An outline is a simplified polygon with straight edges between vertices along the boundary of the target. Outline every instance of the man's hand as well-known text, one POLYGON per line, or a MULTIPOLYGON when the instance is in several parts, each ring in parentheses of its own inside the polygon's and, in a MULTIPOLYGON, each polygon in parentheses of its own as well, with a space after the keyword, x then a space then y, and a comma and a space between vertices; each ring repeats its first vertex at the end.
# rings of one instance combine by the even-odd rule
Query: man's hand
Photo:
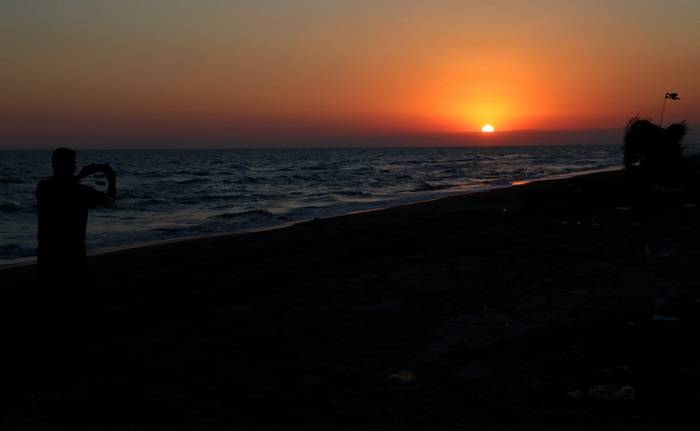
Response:
POLYGON ((90 164, 82 168, 78 175, 75 177, 75 180, 79 180, 95 173, 98 172, 98 165, 94 164, 90 164))
POLYGON ((116 177, 115 173, 111 166, 107 164, 103 164, 105 165, 100 165, 104 168, 102 170, 109 181, 113 181, 116 177))
POLYGON ((116 177, 113 170, 108 164, 91 164, 82 168, 79 174, 74 179, 79 180, 88 176, 96 173, 103 172, 108 179, 112 179, 116 177))

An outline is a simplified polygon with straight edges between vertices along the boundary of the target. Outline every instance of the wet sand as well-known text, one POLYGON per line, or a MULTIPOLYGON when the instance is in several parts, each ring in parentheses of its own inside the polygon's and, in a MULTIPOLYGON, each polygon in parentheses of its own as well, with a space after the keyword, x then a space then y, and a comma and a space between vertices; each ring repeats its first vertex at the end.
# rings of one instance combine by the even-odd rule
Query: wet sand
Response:
MULTIPOLYGON (((656 189, 642 196, 631 193, 621 172, 605 172, 304 223, 279 230, 191 240, 94 256, 89 261, 94 274, 93 313, 71 313, 71 325, 64 324, 60 313, 47 320, 31 294, 35 277, 34 266, 0 270, 5 358, 0 429, 274 429, 297 426, 307 429, 622 429, 674 429, 693 419, 700 397, 700 207, 699 193, 692 181, 684 190, 656 189)), ((700 167, 696 158, 687 169, 696 178, 700 167)))

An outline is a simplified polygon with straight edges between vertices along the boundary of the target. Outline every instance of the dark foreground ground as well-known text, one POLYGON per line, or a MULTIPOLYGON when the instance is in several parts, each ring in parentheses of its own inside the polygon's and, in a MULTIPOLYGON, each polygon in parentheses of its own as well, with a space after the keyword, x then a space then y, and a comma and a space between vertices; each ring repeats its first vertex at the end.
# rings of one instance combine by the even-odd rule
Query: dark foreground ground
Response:
MULTIPOLYGON (((612 172, 436 201, 371 213, 315 221, 276 231, 189 241, 96 256, 90 262, 95 274, 95 312, 47 317, 31 294, 35 274, 33 266, 0 271, 3 355, 0 429, 286 429, 439 429, 500 430, 687 429, 687 423, 696 424, 700 393, 700 205, 694 186, 680 190, 658 189, 639 196, 631 195, 620 172, 612 172)), ((65 310, 59 300, 52 309, 65 310)))

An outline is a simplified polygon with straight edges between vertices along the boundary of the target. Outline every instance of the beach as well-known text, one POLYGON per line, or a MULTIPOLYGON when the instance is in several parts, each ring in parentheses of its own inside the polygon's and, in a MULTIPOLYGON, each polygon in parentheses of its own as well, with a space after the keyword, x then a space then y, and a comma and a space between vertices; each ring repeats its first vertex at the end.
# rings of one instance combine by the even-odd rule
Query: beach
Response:
MULTIPOLYGON (((34 306, 35 266, 0 270, 5 354, 12 366, 4 367, 1 429, 277 429, 296 426, 306 429, 622 429, 677 429, 692 419, 700 396, 700 346, 697 342, 700 305, 700 205, 697 185, 680 189, 657 187, 643 194, 631 193, 621 170, 528 184, 345 216, 319 219, 269 231, 201 238, 121 251, 89 257, 93 280, 93 318, 80 326, 90 335, 82 337, 79 329, 53 338, 52 351, 33 337, 56 322, 44 322, 34 306), (62 347, 62 338, 81 338, 62 347)), ((700 168, 697 157, 687 160, 688 175, 697 179, 700 168)))

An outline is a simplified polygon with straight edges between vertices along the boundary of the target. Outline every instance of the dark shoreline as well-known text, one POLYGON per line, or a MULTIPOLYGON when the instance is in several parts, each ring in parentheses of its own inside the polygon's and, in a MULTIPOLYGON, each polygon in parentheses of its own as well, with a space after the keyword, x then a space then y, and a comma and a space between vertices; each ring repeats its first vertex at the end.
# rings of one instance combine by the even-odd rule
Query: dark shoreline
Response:
MULTIPOLYGON (((276 429, 297 425, 307 429, 583 429, 675 429, 692 420, 700 395, 700 347, 697 342, 700 305, 700 207, 697 190, 653 190, 643 202, 630 202, 622 172, 610 172, 537 183, 298 224, 284 229, 183 241, 92 256, 100 334, 70 351, 89 362, 64 366, 49 380, 32 378, 38 373, 23 362, 23 354, 42 352, 40 345, 22 351, 30 334, 24 326, 33 310, 28 288, 33 284, 34 266, 0 270, 6 350, 17 361, 6 372, 0 426, 10 429, 110 429, 207 428, 276 429), (599 400, 587 393, 597 385, 632 386, 635 400, 599 400), (415 374, 415 382, 402 384, 386 378, 402 370, 415 374)), ((695 157, 688 170, 700 171, 695 157)))

